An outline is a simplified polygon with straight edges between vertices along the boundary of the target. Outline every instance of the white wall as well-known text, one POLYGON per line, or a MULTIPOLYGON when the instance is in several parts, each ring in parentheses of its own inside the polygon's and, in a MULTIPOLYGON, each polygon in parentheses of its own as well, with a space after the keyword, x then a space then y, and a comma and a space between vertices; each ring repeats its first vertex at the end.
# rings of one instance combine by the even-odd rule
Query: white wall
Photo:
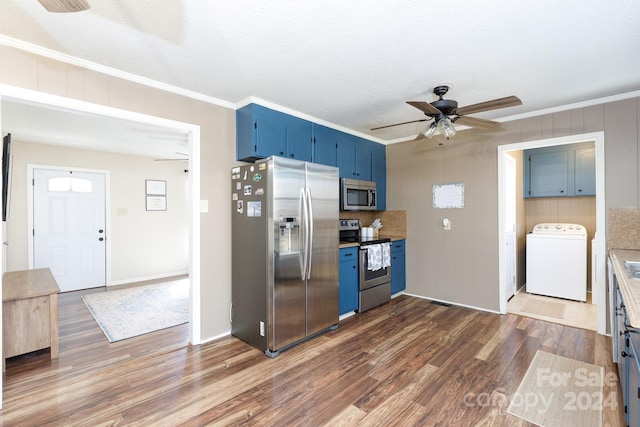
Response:
POLYGON ((49 145, 30 143, 13 139, 12 144, 13 167, 12 172, 10 209, 7 224, 7 271, 28 269, 28 256, 27 241, 29 232, 27 221, 27 164, 58 166, 73 168, 110 170, 110 207, 111 229, 106 231, 111 243, 111 283, 116 284, 186 273, 188 269, 188 175, 184 171, 186 162, 156 162, 151 158, 49 145), (165 180, 167 184, 167 211, 145 211, 145 179, 165 180))

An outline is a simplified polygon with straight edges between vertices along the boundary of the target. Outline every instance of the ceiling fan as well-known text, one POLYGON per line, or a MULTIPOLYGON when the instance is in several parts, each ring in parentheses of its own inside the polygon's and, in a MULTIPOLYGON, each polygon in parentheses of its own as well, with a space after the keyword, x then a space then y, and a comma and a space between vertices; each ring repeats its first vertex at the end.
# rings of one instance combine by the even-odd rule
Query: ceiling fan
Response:
POLYGON ((47 11, 57 13, 62 13, 77 12, 86 10, 90 8, 90 4, 85 0, 38 0, 47 11))
POLYGON ((420 139, 425 137, 430 138, 438 131, 448 139, 456 133, 453 123, 459 123, 466 126, 489 130, 495 130, 500 127, 500 123, 493 121, 479 118, 469 117, 466 115, 486 111, 514 106, 521 105, 522 101, 516 96, 509 96, 466 106, 458 108, 458 103, 454 100, 443 99, 443 96, 449 91, 449 86, 443 85, 434 87, 433 93, 440 98, 433 102, 429 103, 421 101, 407 101, 408 104, 422 111, 428 118, 399 123, 373 128, 370 130, 375 130, 412 123, 434 120, 433 122, 422 131, 415 139, 420 139))

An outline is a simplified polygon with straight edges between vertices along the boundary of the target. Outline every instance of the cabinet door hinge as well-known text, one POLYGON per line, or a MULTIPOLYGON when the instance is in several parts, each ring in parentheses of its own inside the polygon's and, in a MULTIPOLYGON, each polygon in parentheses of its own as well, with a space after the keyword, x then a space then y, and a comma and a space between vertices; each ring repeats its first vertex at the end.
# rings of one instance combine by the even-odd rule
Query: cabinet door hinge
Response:
POLYGON ((254 122, 254 129, 257 129, 257 122, 254 122))
POLYGON ((637 390, 638 394, 636 395, 638 395, 638 399, 640 399, 640 388, 639 386, 637 390))
POLYGON ((35 229, 32 229, 32 236, 35 236, 35 229))

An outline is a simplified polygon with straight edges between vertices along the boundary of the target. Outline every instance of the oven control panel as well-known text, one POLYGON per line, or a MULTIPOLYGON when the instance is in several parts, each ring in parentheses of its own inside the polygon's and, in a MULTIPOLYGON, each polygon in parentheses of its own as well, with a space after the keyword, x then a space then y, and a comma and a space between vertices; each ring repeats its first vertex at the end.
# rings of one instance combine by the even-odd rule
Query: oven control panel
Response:
POLYGON ((339 228, 341 230, 359 230, 360 226, 360 220, 358 219, 339 219, 340 223, 339 228))

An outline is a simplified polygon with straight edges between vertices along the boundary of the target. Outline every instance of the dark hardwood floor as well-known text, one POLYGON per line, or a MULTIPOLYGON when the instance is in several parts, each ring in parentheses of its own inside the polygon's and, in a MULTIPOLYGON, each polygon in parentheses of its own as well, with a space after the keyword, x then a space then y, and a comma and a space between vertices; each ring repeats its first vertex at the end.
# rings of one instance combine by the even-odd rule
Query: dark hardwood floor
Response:
MULTIPOLYGON (((337 329, 288 350, 273 360, 232 336, 199 346, 187 346, 188 324, 116 343, 110 344, 80 299, 81 291, 59 295, 60 358, 51 362, 47 350, 8 359, 4 382, 4 405, 0 415, 2 426, 86 425, 193 426, 209 425, 304 426, 334 425, 469 426, 529 426, 528 422, 506 413, 509 399, 515 392, 537 349, 605 367, 607 372, 614 372, 609 339, 592 332, 510 314, 502 316, 459 307, 447 307, 403 295, 385 305, 344 320, 337 329)), ((603 426, 622 426, 622 412, 619 407, 605 407, 603 426)), ((618 383, 605 388, 605 396, 614 393, 620 403, 618 383)))

